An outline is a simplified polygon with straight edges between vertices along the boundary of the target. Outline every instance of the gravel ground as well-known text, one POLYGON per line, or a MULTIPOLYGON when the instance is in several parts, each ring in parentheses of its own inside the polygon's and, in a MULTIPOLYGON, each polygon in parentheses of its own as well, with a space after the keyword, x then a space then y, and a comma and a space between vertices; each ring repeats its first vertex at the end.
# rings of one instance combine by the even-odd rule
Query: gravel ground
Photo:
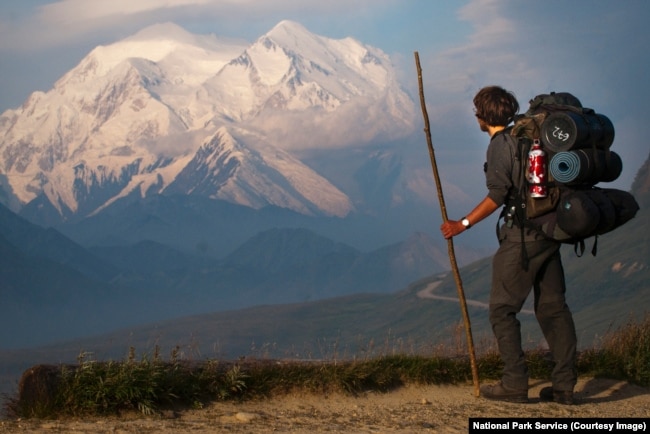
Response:
POLYGON ((202 409, 179 413, 167 412, 161 415, 148 417, 137 414, 130 414, 119 417, 54 420, 0 420, 0 433, 158 433, 162 434, 231 432, 236 433, 266 433, 270 432, 291 433, 467 433, 469 417, 582 418, 644 418, 650 422, 650 389, 608 379, 581 378, 576 388, 577 405, 570 406, 541 402, 538 398, 539 390, 549 383, 532 381, 529 394, 531 401, 528 405, 497 402, 474 396, 473 384, 446 386, 408 386, 386 393, 366 393, 361 396, 294 394, 243 402, 214 403, 202 409))

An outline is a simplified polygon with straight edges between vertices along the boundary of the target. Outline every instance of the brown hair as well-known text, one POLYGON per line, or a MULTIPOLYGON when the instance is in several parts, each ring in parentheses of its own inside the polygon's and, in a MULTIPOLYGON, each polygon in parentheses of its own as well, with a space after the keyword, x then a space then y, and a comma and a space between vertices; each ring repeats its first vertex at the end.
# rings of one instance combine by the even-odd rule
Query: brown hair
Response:
POLYGON ((481 89, 476 95, 473 100, 476 116, 492 126, 507 126, 513 119, 519 110, 519 104, 514 94, 498 86, 488 86, 481 89))

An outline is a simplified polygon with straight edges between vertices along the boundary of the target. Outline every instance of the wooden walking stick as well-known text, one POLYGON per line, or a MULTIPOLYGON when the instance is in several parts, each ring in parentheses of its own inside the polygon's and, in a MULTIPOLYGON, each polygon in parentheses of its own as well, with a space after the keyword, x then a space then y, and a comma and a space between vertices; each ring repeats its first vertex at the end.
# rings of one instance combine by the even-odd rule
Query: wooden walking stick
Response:
MULTIPOLYGON (((472 335, 470 320, 461 279, 455 255, 452 237, 448 239, 448 249, 452 270, 456 281, 460 305, 464 322, 469 353, 475 394, 476 398, 480 395, 478 371, 472 335)), ((430 129, 429 119, 426 107, 422 79, 422 72, 418 53, 416 50, 415 57, 418 78, 420 99, 424 120, 424 129, 427 141, 433 174, 436 185, 442 213, 443 223, 448 220, 446 208, 437 167, 430 129)))

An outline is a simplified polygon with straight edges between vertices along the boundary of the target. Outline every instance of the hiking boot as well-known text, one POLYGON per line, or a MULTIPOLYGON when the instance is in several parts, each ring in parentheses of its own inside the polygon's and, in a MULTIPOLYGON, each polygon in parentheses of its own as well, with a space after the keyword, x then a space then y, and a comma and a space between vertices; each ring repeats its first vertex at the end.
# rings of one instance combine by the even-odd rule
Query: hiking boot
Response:
POLYGON ((541 389, 539 396, 541 401, 550 402, 554 402, 565 405, 574 405, 574 400, 573 391, 558 391, 553 389, 553 388, 549 386, 541 389))
POLYGON ((487 385, 480 387, 480 395, 486 399, 520 403, 528 403, 528 390, 511 389, 505 386, 501 382, 491 385, 487 385))

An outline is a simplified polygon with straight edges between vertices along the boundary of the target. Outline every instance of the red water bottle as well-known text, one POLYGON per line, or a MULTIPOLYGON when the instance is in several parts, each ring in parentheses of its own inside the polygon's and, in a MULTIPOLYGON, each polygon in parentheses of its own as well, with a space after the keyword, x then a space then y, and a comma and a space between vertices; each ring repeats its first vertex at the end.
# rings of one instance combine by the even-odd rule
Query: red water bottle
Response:
POLYGON ((542 148, 539 140, 535 139, 531 148, 528 154, 527 175, 527 180, 529 183, 529 195, 533 198, 544 198, 547 196, 546 175, 547 169, 546 154, 542 148))

